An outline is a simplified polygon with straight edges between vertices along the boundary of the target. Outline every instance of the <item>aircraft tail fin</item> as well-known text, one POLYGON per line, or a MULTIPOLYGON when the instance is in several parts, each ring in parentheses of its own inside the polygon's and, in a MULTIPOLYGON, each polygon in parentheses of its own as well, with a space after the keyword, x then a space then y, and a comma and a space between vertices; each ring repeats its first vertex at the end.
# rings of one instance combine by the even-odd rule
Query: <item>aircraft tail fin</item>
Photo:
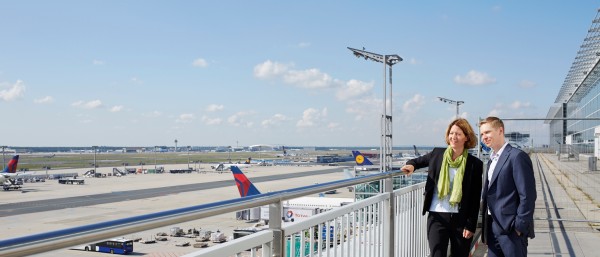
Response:
POLYGON ((261 194, 260 192, 254 185, 239 168, 240 167, 235 166, 231 166, 231 170, 233 174, 235 182, 241 197, 243 197, 261 194))
POLYGON ((414 151, 415 156, 420 157, 418 156, 422 156, 421 155, 417 149, 416 145, 413 145, 414 151))
POLYGON ((16 173, 18 161, 19 159, 19 155, 15 155, 8 163, 6 167, 2 171, 2 173, 16 173))
POLYGON ((480 145, 482 150, 486 152, 490 152, 491 148, 489 147, 484 143, 482 142, 484 141, 480 141, 480 145))
POLYGON ((352 153, 355 159, 356 164, 360 166, 365 165, 373 165, 373 163, 365 156, 358 151, 352 151, 352 153))

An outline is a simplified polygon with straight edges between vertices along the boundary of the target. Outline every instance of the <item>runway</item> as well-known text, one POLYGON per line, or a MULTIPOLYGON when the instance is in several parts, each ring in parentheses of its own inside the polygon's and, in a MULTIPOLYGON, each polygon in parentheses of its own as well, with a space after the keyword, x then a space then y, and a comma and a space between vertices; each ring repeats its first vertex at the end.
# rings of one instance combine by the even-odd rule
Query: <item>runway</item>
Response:
MULTIPOLYGON (((33 213, 89 206, 133 200, 143 199, 187 192, 198 191, 233 186, 233 179, 225 180, 172 186, 113 192, 108 193, 51 199, 4 204, 0 204, 0 217, 3 217, 33 213)), ((337 169, 318 170, 302 172, 286 173, 259 177, 251 178, 252 182, 256 183, 318 175, 340 172, 342 172, 343 168, 335 168, 337 169)), ((77 184, 71 187, 77 187, 77 184)))
MULTIPOLYGON (((5 239, 46 232, 164 211, 225 200, 238 198, 239 194, 231 172, 214 172, 206 163, 198 173, 172 174, 171 173, 130 175, 119 177, 114 176, 103 178, 85 178, 85 185, 71 185, 59 184, 55 179, 40 183, 25 183, 22 191, 0 191, 0 215, 3 221, 0 225, 2 232, 0 239, 5 239)), ((242 170, 262 193, 272 192, 344 179, 343 165, 338 167, 316 165, 312 166, 254 166, 242 170)), ((150 239, 160 232, 167 232, 175 226, 185 229, 193 228, 214 231, 220 230, 230 237, 236 228, 244 228, 252 225, 245 220, 235 220, 235 213, 228 213, 207 218, 124 235, 124 237, 150 239)), ((134 243, 135 255, 160 256, 179 256, 198 250, 193 248, 183 248, 175 246, 177 242, 194 241, 186 238, 169 238, 169 241, 152 244, 134 243)), ((63 249, 44 253, 35 256, 51 257, 66 256, 104 256, 106 254, 63 249)), ((325 195, 325 197, 354 197, 353 192, 338 189, 337 194, 325 195)), ((187 164, 165 166, 166 170, 186 168, 187 164)), ((110 173, 112 168, 98 168, 101 173, 110 173)), ((51 170, 57 173, 73 172, 75 170, 51 170)))

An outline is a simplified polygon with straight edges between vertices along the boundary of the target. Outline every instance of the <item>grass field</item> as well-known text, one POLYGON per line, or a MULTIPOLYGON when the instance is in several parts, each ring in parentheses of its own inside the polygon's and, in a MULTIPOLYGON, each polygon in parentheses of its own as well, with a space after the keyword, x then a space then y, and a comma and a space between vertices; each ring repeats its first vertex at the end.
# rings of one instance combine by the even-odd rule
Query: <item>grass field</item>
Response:
MULTIPOLYGON (((96 153, 95 158, 96 167, 117 167, 126 166, 155 165, 160 166, 166 164, 185 164, 190 163, 190 167, 193 167, 195 163, 218 163, 222 162, 227 163, 231 162, 234 163, 243 162, 249 158, 256 160, 273 160, 284 159, 277 156, 280 152, 190 152, 150 152, 146 153, 96 153)), ((31 171, 48 169, 93 168, 94 164, 94 153, 82 153, 30 154, 20 154, 18 169, 27 169, 31 171)), ((333 152, 329 151, 320 151, 314 152, 306 153, 300 157, 285 157, 285 158, 295 160, 307 160, 312 156, 330 154, 341 154, 348 155, 348 151, 333 152)), ((3 158, 7 164, 12 155, 6 154, 3 158)))

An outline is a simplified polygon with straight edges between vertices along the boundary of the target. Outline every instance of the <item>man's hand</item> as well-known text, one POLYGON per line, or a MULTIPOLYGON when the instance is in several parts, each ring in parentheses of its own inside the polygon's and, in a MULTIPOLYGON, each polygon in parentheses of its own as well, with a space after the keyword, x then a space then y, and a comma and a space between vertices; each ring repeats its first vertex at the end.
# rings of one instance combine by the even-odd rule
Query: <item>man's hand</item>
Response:
POLYGON ((470 239, 474 234, 474 233, 466 229, 464 229, 463 232, 463 237, 467 239, 470 239))

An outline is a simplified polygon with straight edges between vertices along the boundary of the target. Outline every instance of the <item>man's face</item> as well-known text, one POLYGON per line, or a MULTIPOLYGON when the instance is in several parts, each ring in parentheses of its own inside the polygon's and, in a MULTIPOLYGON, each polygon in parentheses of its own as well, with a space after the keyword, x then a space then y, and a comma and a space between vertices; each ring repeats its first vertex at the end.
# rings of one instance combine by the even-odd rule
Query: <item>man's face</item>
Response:
POLYGON ((482 141, 489 147, 490 147, 496 151, 500 150, 500 149, 504 143, 504 132, 502 127, 498 128, 494 128, 489 124, 487 123, 480 126, 481 136, 482 141))

